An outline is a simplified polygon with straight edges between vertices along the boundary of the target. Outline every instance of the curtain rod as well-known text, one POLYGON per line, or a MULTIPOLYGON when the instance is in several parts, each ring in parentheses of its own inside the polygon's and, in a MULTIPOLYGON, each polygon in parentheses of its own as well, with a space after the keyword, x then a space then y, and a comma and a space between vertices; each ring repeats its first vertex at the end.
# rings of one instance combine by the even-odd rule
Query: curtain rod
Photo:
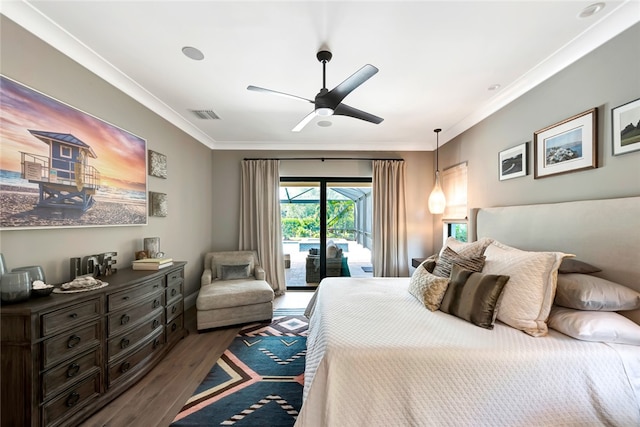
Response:
POLYGON ((342 157, 327 157, 329 158, 321 157, 309 157, 307 158, 294 157, 290 158, 244 158, 244 160, 293 160, 297 161, 306 160, 319 160, 323 162, 326 160, 339 160, 343 161, 348 160, 366 160, 371 161, 375 160, 392 161, 404 161, 404 159, 390 158, 364 158, 342 157))

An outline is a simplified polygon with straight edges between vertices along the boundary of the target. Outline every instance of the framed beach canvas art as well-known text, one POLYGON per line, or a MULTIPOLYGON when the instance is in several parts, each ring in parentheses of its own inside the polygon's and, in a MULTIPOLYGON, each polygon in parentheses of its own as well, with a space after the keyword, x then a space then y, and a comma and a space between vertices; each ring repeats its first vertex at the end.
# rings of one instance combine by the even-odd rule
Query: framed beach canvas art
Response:
POLYGON ((41 93, 5 76, 0 76, 0 100, 3 110, 0 120, 0 136, 2 143, 0 150, 0 196, 3 208, 0 213, 0 226, 3 230, 56 227, 85 227, 147 225, 147 152, 145 140, 116 126, 41 93))
POLYGON ((534 175, 535 179, 587 169, 597 168, 597 108, 593 108, 535 132, 534 137, 534 175))

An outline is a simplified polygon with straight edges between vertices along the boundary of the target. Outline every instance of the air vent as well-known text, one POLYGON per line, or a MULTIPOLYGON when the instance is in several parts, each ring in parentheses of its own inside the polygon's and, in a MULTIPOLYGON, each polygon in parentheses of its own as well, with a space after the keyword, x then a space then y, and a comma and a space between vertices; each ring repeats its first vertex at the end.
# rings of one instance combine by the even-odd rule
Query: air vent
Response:
POLYGON ((209 120, 219 120, 220 118, 214 111, 210 110, 190 110, 194 115, 200 119, 209 120))

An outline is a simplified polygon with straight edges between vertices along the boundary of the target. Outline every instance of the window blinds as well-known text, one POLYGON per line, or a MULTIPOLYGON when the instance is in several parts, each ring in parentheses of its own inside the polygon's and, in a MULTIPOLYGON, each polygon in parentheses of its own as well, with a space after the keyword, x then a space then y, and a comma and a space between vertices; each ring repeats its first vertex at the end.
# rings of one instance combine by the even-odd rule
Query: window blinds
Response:
POLYGON ((446 200, 446 205, 443 217, 443 221, 461 220, 466 222, 467 216, 467 161, 446 169, 442 173, 442 185, 446 200))

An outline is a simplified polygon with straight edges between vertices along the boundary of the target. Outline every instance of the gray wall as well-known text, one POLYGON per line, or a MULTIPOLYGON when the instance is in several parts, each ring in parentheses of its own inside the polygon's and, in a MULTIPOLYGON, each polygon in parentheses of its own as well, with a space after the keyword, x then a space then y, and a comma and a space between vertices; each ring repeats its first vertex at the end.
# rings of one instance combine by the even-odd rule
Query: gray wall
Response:
MULTIPOLYGON (((583 58, 443 146, 440 152, 440 169, 468 160, 468 204, 470 208, 555 202, 640 195, 640 151, 612 157, 611 132, 611 109, 640 97, 640 23, 631 28, 583 58), (598 107, 598 168, 537 179, 533 179, 533 135, 536 131, 594 107, 598 107), (529 141, 529 176, 504 181, 498 181, 498 153, 503 150, 529 141)), ((442 226, 437 215, 433 220, 435 248, 441 247, 442 226)))
POLYGON ((199 289, 199 279, 202 272, 202 257, 211 245, 212 226, 211 207, 213 202, 212 189, 211 150, 181 131, 73 61, 2 16, 1 21, 0 71, 6 76, 146 139, 148 148, 166 155, 168 159, 168 180, 148 176, 148 190, 166 193, 168 197, 168 218, 149 217, 148 225, 142 226, 8 230, 0 231, 0 247, 9 268, 27 265, 43 265, 48 283, 60 283, 69 280, 69 258, 111 251, 118 251, 118 267, 129 266, 135 251, 143 249, 143 237, 160 237, 161 249, 175 259, 187 261, 186 274, 186 292, 191 293, 199 289))
MULTIPOLYGON (((406 184, 408 251, 410 257, 420 257, 433 251, 432 224, 431 215, 428 211, 427 200, 433 184, 433 166, 434 158, 432 152, 351 152, 329 153, 325 152, 229 151, 215 151, 213 158, 213 178, 215 183, 213 191, 215 200, 212 215, 215 220, 213 227, 213 248, 217 250, 230 250, 238 248, 239 221, 239 201, 241 166, 242 158, 281 158, 292 157, 301 158, 318 157, 383 158, 404 159, 406 163, 407 184, 406 184)), ((312 177, 345 177, 372 176, 371 161, 367 160, 341 161, 290 161, 284 160, 279 163, 281 176, 312 177)))

